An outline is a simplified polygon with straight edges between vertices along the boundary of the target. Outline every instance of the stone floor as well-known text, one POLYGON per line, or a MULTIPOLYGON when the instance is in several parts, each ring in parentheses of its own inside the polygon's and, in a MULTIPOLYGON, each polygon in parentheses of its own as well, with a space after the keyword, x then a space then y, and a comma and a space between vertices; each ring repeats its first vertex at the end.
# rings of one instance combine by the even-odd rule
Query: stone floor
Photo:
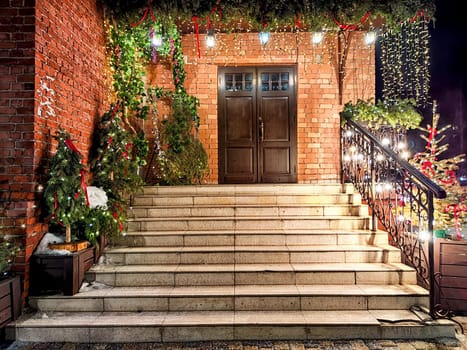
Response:
POLYGON ((464 339, 460 338, 458 340, 452 339, 442 339, 430 341, 384 340, 360 340, 338 341, 305 341, 301 342, 295 341, 268 341, 254 342, 250 341, 236 342, 214 342, 192 343, 140 343, 110 344, 56 343, 24 343, 14 342, 7 347, 1 349, 14 350, 146 350, 155 349, 178 350, 438 350, 467 350, 467 344, 464 339))
POLYGON ((400 340, 359 340, 359 339, 344 341, 340 340, 326 340, 318 341, 314 340, 304 341, 250 341, 214 342, 180 343, 131 343, 99 344, 77 343, 43 343, 5 342, 0 344, 0 350, 150 350, 154 349, 175 350, 467 350, 467 317, 457 317, 453 319, 459 323, 459 330, 463 330, 464 334, 460 334, 454 339, 414 340, 416 341, 400 340))

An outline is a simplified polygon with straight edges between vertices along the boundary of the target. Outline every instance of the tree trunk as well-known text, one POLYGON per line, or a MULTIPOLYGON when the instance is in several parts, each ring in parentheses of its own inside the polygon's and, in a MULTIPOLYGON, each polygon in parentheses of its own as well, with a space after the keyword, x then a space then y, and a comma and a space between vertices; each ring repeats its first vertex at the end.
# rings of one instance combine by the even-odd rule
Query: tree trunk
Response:
POLYGON ((71 227, 70 225, 66 225, 66 232, 65 241, 66 243, 70 243, 71 241, 71 227))

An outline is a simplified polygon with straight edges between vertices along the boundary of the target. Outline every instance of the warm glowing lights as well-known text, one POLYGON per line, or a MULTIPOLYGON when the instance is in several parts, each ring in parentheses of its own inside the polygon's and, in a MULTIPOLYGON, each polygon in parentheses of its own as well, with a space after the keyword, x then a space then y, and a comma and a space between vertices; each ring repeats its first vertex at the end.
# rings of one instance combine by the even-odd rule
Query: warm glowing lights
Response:
POLYGON ((375 43, 377 38, 377 36, 376 32, 372 31, 370 31, 366 33, 365 32, 364 41, 366 45, 371 45, 375 43))
POLYGON ((212 29, 208 29, 206 37, 206 44, 208 48, 212 48, 215 47, 216 43, 216 41, 214 33, 212 29))
POLYGON ((270 32, 266 31, 261 31, 259 34, 259 39, 262 46, 266 45, 270 38, 270 32))
POLYGON ((311 41, 314 45, 318 45, 323 41, 324 37, 324 33, 322 32, 313 32, 311 37, 311 41))
POLYGON ((159 33, 154 33, 152 36, 151 40, 151 44, 155 47, 161 47, 163 43, 163 38, 161 34, 159 33))

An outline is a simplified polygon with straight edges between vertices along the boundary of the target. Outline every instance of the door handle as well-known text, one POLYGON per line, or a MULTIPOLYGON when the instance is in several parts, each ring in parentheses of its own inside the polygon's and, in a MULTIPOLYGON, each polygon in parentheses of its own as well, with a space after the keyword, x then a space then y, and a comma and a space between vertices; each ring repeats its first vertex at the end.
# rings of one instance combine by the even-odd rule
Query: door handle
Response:
POLYGON ((259 117, 259 128, 260 128, 259 130, 260 142, 263 142, 264 140, 264 123, 261 117, 259 117))

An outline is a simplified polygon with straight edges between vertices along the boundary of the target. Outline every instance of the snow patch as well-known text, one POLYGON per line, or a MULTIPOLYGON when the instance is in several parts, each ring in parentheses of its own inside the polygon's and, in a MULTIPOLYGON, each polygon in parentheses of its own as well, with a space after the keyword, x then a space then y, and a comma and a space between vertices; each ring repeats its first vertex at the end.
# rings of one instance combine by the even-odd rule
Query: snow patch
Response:
POLYGON ((64 243, 65 240, 63 236, 54 234, 52 233, 46 233, 43 237, 36 249, 34 253, 34 255, 38 254, 59 255, 69 255, 73 253, 67 250, 50 249, 49 246, 50 243, 64 243))

